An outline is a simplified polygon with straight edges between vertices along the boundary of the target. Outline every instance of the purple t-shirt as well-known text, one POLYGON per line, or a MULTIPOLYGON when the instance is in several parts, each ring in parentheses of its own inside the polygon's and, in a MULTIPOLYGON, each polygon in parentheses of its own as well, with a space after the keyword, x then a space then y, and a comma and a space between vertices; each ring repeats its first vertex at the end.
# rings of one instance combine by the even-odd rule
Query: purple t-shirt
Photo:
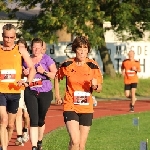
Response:
MULTIPOLYGON (((37 72, 35 76, 35 78, 39 78, 43 79, 42 82, 42 87, 30 87, 31 90, 34 90, 38 92, 47 92, 51 90, 52 88, 52 84, 49 78, 46 76, 37 72)), ((41 64, 45 71, 46 71, 50 72, 49 67, 50 66, 54 63, 55 63, 51 57, 46 54, 45 53, 39 63, 35 64, 35 69, 41 64)), ((26 69, 27 66, 26 63, 24 61, 23 65, 26 69)))

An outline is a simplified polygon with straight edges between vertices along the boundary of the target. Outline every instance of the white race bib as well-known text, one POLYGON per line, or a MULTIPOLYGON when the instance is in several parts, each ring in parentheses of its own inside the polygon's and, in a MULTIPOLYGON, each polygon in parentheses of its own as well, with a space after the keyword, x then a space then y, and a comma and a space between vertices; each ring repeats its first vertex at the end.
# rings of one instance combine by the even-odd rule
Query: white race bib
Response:
POLYGON ((42 87, 42 79, 40 78, 34 78, 32 82, 31 82, 29 86, 32 87, 42 87))
POLYGON ((6 70, 1 70, 0 73, 1 82, 15 82, 16 74, 16 70, 14 69, 4 69, 6 70))
MULTIPOLYGON (((30 83, 29 87, 42 87, 42 79, 40 78, 34 78, 32 82, 30 83)), ((27 80, 27 78, 25 76, 24 79, 22 79, 25 83, 27 80)))
POLYGON ((74 94, 74 104, 79 105, 89 105, 90 95, 90 93, 88 92, 79 91, 75 91, 74 94))

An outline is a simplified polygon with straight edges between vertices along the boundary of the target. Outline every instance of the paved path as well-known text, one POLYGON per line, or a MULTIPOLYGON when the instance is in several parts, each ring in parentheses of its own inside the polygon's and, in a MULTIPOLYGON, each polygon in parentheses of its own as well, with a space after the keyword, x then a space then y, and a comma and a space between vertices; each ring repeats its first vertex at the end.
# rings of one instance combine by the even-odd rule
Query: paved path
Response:
MULTIPOLYGON (((94 108, 94 118, 104 117, 105 116, 110 116, 122 114, 127 114, 131 113, 127 110, 129 110, 129 101, 125 100, 123 101, 122 99, 121 101, 117 100, 113 100, 109 101, 100 101, 98 102, 98 106, 94 108)), ((55 105, 51 105, 51 106, 47 114, 46 119, 46 128, 45 133, 47 133, 59 127, 64 126, 63 118, 62 113, 62 106, 55 105)), ((15 143, 16 137, 16 133, 14 132, 12 139, 9 144, 8 150, 31 150, 31 146, 30 141, 24 144, 26 145, 23 146, 15 146, 14 141, 15 143)), ((136 112, 149 111, 150 109, 150 101, 146 100, 140 100, 136 102, 135 109, 135 114, 136 112)))

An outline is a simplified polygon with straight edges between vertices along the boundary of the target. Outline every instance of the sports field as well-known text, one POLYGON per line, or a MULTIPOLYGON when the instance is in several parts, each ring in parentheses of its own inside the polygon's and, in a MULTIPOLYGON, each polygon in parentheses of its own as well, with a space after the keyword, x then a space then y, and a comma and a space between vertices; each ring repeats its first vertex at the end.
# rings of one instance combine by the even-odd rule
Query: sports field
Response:
MULTIPOLYGON (((129 113, 129 101, 125 99, 123 91, 123 81, 122 77, 117 77, 116 79, 112 79, 107 77, 104 77, 103 91, 99 94, 94 94, 99 101, 98 106, 94 108, 94 120, 92 125, 87 143, 87 150, 101 150, 99 149, 108 150, 135 150, 139 149, 140 143, 141 141, 145 141, 150 138, 149 127, 150 122, 149 119, 150 102, 149 99, 150 79, 141 79, 136 93, 138 100, 135 107, 135 113, 129 113), (132 125, 133 118, 136 118, 139 117, 139 131, 138 126, 132 125)), ((64 124, 62 114, 62 106, 58 106, 53 104, 49 109, 46 118, 46 126, 44 142, 44 150, 63 150, 67 149, 68 141, 68 135, 64 128, 64 124)), ((16 134, 14 131, 13 137, 9 145, 8 150, 26 150, 31 149, 30 141, 26 143, 23 147, 21 146, 15 146, 14 143, 16 139, 16 134)), ((60 87, 62 95, 63 96, 65 86, 64 81, 62 81, 60 87)))

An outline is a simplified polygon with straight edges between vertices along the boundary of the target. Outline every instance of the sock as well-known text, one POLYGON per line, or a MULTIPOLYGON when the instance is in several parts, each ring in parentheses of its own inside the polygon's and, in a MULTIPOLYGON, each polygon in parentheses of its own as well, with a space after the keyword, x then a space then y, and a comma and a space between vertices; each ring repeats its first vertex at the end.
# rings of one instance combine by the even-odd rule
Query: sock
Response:
POLYGON ((40 141, 38 140, 37 144, 42 144, 42 140, 40 141))
POLYGON ((27 128, 23 128, 22 132, 23 130, 23 132, 27 132, 27 128))
POLYGON ((33 146, 32 149, 34 148, 38 148, 35 146, 33 146))

